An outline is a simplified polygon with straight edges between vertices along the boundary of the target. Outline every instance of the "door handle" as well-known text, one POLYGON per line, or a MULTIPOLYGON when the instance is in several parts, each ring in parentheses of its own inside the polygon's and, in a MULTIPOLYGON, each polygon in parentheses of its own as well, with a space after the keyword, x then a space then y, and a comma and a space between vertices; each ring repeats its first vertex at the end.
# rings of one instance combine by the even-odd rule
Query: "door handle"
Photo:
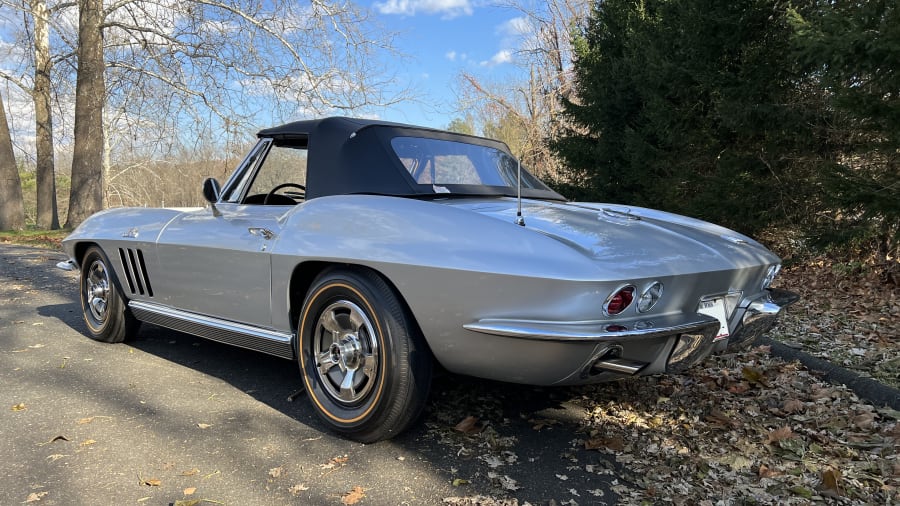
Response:
POLYGON ((263 227, 249 227, 248 230, 250 234, 261 237, 267 240, 270 240, 275 237, 275 233, 268 229, 263 227))

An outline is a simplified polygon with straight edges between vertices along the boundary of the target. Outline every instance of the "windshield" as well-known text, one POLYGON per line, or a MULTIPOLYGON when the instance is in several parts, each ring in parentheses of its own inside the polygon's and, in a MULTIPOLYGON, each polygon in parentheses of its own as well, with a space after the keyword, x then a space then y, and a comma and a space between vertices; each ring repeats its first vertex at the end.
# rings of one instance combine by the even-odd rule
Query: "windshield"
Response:
MULTIPOLYGON (((472 185, 496 187, 504 193, 515 192, 517 185, 518 161, 505 152, 492 147, 440 139, 401 136, 390 139, 393 150, 417 184, 433 185, 436 192, 454 192, 452 187, 456 185, 472 185)), ((526 171, 523 166, 521 173, 523 189, 550 190, 542 182, 526 171)))

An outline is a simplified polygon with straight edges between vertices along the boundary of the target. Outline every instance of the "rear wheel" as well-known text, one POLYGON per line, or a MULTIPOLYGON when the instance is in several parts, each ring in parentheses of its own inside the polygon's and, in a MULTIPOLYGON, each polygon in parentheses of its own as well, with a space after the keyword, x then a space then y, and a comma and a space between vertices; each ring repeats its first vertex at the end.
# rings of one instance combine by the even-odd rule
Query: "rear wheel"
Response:
POLYGON ((101 249, 95 246, 88 249, 82 260, 80 287, 83 316, 91 338, 103 342, 114 343, 121 342, 138 331, 139 323, 128 311, 116 283, 115 276, 108 259, 101 249))
POLYGON ((370 271, 343 269, 332 269, 324 272, 316 279, 308 293, 300 316, 297 345, 304 382, 314 407, 321 418, 336 431, 352 439, 367 443, 392 437, 407 428, 419 415, 424 407, 430 385, 432 368, 431 356, 414 320, 396 293, 381 277, 370 271))

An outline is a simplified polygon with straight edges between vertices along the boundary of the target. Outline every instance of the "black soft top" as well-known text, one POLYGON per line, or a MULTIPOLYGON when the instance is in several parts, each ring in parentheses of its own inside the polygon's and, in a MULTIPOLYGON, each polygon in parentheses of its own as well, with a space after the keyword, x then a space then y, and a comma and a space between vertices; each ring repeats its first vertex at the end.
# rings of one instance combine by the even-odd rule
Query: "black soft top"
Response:
MULTIPOLYGON (((422 127, 376 120, 341 117, 330 117, 322 119, 298 121, 258 131, 258 138, 271 138, 277 144, 305 144, 308 148, 307 190, 306 199, 330 195, 353 194, 373 194, 407 196, 446 195, 436 193, 433 184, 417 184, 391 148, 391 139, 401 136, 420 137, 461 142, 495 148, 512 156, 506 144, 495 140, 422 127)), ((452 194, 477 195, 508 195, 508 188, 488 186, 457 185, 461 188, 450 188, 452 194)), ((550 190, 523 189, 523 196, 527 197, 560 200, 565 198, 550 190)))

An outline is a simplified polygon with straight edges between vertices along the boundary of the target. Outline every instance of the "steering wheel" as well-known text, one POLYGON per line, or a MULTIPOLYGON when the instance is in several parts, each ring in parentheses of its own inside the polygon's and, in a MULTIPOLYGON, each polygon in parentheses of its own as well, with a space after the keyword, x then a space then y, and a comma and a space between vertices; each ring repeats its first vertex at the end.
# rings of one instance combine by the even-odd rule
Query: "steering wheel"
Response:
MULTIPOLYGON (((276 192, 284 188, 293 187, 291 188, 296 188, 302 191, 305 198, 305 191, 306 189, 304 185, 293 183, 284 183, 276 186, 269 191, 264 198, 263 205, 268 205, 270 198, 274 196, 276 192)), ((284 196, 290 198, 292 197, 284 196)), ((293 202, 296 203, 296 201, 293 202)))

